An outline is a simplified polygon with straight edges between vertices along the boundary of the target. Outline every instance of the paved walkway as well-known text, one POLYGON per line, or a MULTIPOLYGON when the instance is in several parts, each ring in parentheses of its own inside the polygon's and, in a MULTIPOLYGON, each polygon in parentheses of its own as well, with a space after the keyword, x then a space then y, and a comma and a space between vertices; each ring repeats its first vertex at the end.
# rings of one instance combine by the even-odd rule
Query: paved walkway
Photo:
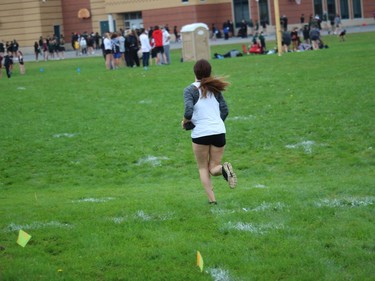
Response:
MULTIPOLYGON (((249 44, 251 40, 251 37, 245 38, 233 37, 228 40, 220 39, 214 40, 210 40, 210 45, 212 46, 216 45, 237 44, 249 44)), ((372 32, 375 32, 375 24, 371 24, 373 25, 359 26, 345 27, 348 33, 372 32)), ((82 58, 97 56, 98 57, 103 55, 100 49, 95 55, 85 56, 76 56, 75 51, 65 51, 65 59, 82 58)), ((35 58, 34 54, 24 54, 24 61, 35 61, 35 58)), ((182 49, 182 42, 174 43, 174 41, 171 45, 171 49, 182 49)), ((270 33, 265 37, 267 41, 275 40, 275 33, 270 33)), ((322 34, 323 36, 328 34, 327 31, 323 31, 322 34)), ((41 62, 43 60, 39 58, 41 62)), ((17 62, 17 60, 14 61, 17 62)))

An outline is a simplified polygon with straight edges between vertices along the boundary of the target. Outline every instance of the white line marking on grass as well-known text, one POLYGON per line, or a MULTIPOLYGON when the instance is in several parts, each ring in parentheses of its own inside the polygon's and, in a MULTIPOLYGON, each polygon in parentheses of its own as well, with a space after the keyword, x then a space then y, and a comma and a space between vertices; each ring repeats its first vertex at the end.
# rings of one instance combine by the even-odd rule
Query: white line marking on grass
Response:
POLYGON ((250 211, 256 212, 268 210, 271 210, 269 209, 276 211, 281 210, 286 207, 284 203, 279 202, 273 203, 269 203, 263 202, 262 204, 254 208, 241 208, 246 212, 252 212, 250 211))
POLYGON ((228 117, 227 120, 238 121, 245 121, 252 120, 256 119, 256 116, 252 115, 248 115, 250 116, 240 116, 228 117))
POLYGON ((374 205, 375 197, 366 197, 362 198, 348 197, 349 198, 333 199, 323 199, 318 202, 314 202, 317 207, 330 207, 335 208, 354 207, 365 207, 370 205, 374 205))
POLYGON ((115 224, 120 224, 127 219, 123 217, 116 217, 112 219, 115 224))
POLYGON ((150 100, 142 100, 138 102, 141 104, 150 104, 153 102, 150 100))
POLYGON ((26 90, 26 88, 24 87, 17 87, 17 90, 26 90))
POLYGON ((250 223, 237 222, 237 223, 228 222, 224 227, 224 230, 230 230, 232 229, 240 231, 244 231, 249 232, 255 234, 265 234, 272 230, 284 229, 284 226, 281 224, 278 225, 270 224, 255 225, 250 223))
POLYGON ((223 215, 235 213, 235 210, 231 210, 218 208, 211 208, 211 213, 217 215, 223 215))
POLYGON ((62 133, 58 134, 54 134, 53 137, 56 138, 60 138, 64 137, 71 138, 76 136, 76 134, 68 133, 62 133))
POLYGON ((112 200, 116 199, 112 197, 107 197, 103 198, 83 198, 78 200, 74 200, 71 202, 76 203, 88 202, 95 203, 103 203, 107 202, 111 200, 112 200))
POLYGON ((210 274, 214 281, 229 281, 234 280, 230 277, 228 269, 226 270, 219 268, 208 268, 208 273, 210 274))
POLYGON ((135 218, 142 219, 140 220, 147 221, 164 221, 172 219, 173 215, 173 213, 169 213, 161 215, 151 215, 147 214, 142 210, 138 210, 135 215, 135 218))
POLYGON ((39 222, 34 222, 30 224, 20 225, 14 224, 16 223, 11 223, 6 229, 4 232, 10 232, 22 230, 40 229, 43 228, 72 228, 73 226, 66 223, 62 223, 54 221, 50 221, 52 222, 43 223, 39 222))
POLYGON ((295 149, 301 147, 302 147, 305 153, 307 154, 311 154, 313 150, 313 146, 314 146, 317 144, 313 141, 309 141, 303 141, 299 143, 295 144, 291 144, 284 146, 287 148, 291 149, 295 149))
POLYGON ((267 188, 267 186, 262 184, 257 184, 253 187, 258 188, 267 188))
POLYGON ((136 217, 140 218, 142 220, 147 221, 151 220, 151 216, 147 215, 144 211, 140 210, 136 212, 136 217))
POLYGON ((138 160, 137 165, 150 164, 153 166, 160 166, 162 160, 167 160, 170 158, 166 157, 162 157, 150 156, 151 155, 147 156, 138 160))

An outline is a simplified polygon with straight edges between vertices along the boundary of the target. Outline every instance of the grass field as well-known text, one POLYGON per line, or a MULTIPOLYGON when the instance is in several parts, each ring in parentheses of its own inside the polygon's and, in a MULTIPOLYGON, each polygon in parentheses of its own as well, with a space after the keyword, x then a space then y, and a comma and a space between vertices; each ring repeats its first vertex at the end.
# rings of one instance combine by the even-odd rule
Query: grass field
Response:
MULTIPOLYGON (((215 177, 214 182, 218 206, 210 206, 200 182, 191 146, 190 135, 179 127, 183 112, 183 89, 193 81, 192 62, 179 63, 180 51, 173 51, 171 66, 151 66, 149 70, 125 68, 106 72, 102 58, 26 63, 26 76, 19 76, 17 64, 13 78, 0 80, 0 281, 102 280, 205 280, 228 281, 264 280, 375 280, 375 38, 374 33, 348 34, 346 43, 339 43, 336 37, 326 37, 329 49, 283 55, 251 56, 211 61, 215 75, 227 75, 231 85, 225 95, 230 111, 227 121, 227 144, 224 160, 232 163, 238 176, 238 187, 231 191, 224 180, 215 177), (20 228, 33 237, 24 248, 16 244, 20 228), (204 262, 203 273, 196 265, 196 251, 201 252, 204 262)), ((241 51, 241 45, 213 46, 211 53, 224 53, 234 48, 241 51)))

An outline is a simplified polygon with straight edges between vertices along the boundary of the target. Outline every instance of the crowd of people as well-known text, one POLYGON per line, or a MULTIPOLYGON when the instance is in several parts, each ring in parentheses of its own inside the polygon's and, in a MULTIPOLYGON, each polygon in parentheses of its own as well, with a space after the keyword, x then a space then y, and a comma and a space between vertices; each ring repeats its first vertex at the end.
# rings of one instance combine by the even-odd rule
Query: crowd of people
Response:
MULTIPOLYGON (((291 52, 311 50, 316 50, 329 47, 323 42, 321 35, 321 31, 326 30, 329 34, 338 35, 341 41, 345 41, 346 30, 341 29, 341 19, 339 15, 329 17, 331 27, 327 26, 328 17, 325 16, 322 20, 317 14, 316 16, 310 15, 308 23, 305 23, 305 18, 304 14, 301 14, 299 27, 294 26, 290 31, 288 28, 288 18, 284 14, 280 19, 280 23, 282 35, 281 37, 282 41, 281 43, 283 52, 291 52)), ((265 36, 264 31, 260 32, 256 31, 254 36, 251 31, 252 41, 246 50, 244 46, 244 53, 253 54, 265 54, 276 53, 277 49, 267 50, 264 37, 265 36)), ((244 20, 241 34, 246 33, 248 34, 246 29, 248 25, 244 20)), ((255 30, 258 30, 257 26, 255 30)))
POLYGON ((25 70, 24 59, 22 51, 19 49, 19 45, 16 39, 12 40, 14 41, 8 41, 4 44, 3 40, 0 43, 0 80, 2 77, 2 69, 4 66, 6 74, 8 78, 11 78, 13 70, 14 65, 14 61, 15 57, 18 60, 19 64, 19 70, 21 75, 25 74, 25 70))
POLYGON ((325 14, 322 20, 319 15, 314 16, 310 15, 308 23, 305 23, 305 18, 304 14, 301 14, 300 21, 301 27, 295 27, 290 31, 288 30, 287 23, 285 25, 285 15, 280 19, 283 24, 282 43, 283 52, 294 52, 298 51, 315 50, 327 48, 321 37, 321 31, 326 30, 330 34, 336 34, 343 38, 343 31, 345 34, 345 31, 340 29, 341 25, 341 19, 338 13, 335 17, 331 16, 330 19, 330 23, 331 27, 329 28, 327 24, 328 18, 325 14))
MULTIPOLYGON (((164 26, 153 26, 149 28, 131 29, 125 30, 121 29, 117 32, 108 32, 102 35, 97 32, 72 33, 70 42, 76 56, 84 56, 93 55, 98 52, 102 52, 105 60, 106 69, 117 69, 122 66, 133 67, 143 66, 145 70, 152 64, 159 65, 171 63, 170 54, 170 43, 174 37, 174 42, 178 42, 182 39, 176 25, 173 29, 172 38, 168 25, 164 26)), ((282 28, 282 51, 287 52, 311 50, 315 50, 327 47, 321 37, 321 31, 324 30, 331 34, 340 36, 340 40, 345 40, 346 31, 341 28, 341 19, 339 15, 329 16, 324 15, 322 19, 318 16, 310 15, 308 22, 305 22, 305 15, 301 14, 299 27, 294 26, 292 30, 288 30, 288 18, 284 14, 280 19, 280 24, 282 28)), ((250 45, 243 48, 243 53, 258 54, 276 53, 277 49, 267 50, 265 37, 267 30, 268 21, 263 19, 259 22, 251 20, 242 20, 236 34, 236 30, 232 21, 228 20, 224 22, 221 29, 212 24, 209 37, 213 40, 220 38, 227 40, 232 37, 252 38, 250 45)), ((34 44, 35 61, 43 60, 47 61, 52 59, 59 60, 65 58, 66 41, 63 35, 54 35, 45 37, 41 36, 34 44)), ((4 67, 8 77, 11 77, 13 66, 13 60, 17 59, 20 66, 20 73, 24 75, 25 69, 22 50, 20 52, 18 43, 15 39, 5 43, 0 41, 0 68, 4 67)))
MULTIPOLYGON (((101 47, 105 61, 106 68, 109 70, 113 69, 117 69, 122 66, 133 67, 140 67, 142 62, 143 69, 147 70, 150 65, 154 62, 155 65, 166 65, 171 63, 170 52, 171 35, 168 26, 160 26, 156 25, 147 29, 142 28, 123 31, 121 28, 119 32, 105 33, 103 37, 101 47)), ((179 36, 175 36, 176 40, 179 40, 179 36)))

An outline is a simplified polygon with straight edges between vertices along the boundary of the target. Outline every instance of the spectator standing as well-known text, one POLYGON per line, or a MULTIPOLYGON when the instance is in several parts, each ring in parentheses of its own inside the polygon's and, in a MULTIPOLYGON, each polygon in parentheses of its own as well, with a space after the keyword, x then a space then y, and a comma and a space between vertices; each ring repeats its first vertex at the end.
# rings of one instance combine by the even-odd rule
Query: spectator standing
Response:
POLYGON ((12 78, 11 77, 13 66, 13 60, 12 51, 10 51, 8 50, 6 55, 4 57, 4 65, 6 72, 8 78, 12 78))
POLYGON ((339 14, 337 14, 334 20, 335 24, 335 29, 334 34, 339 34, 339 30, 341 23, 341 18, 339 14))
POLYGON ((150 44, 150 41, 147 32, 145 29, 141 29, 141 34, 139 37, 141 46, 142 56, 142 63, 145 70, 147 70, 149 66, 150 54, 150 52, 152 48, 150 44))
POLYGON ((174 31, 175 39, 175 43, 179 42, 180 41, 180 37, 177 29, 177 26, 174 26, 174 31))
POLYGON ((20 74, 23 75, 25 74, 25 68, 23 55, 22 51, 18 50, 17 52, 17 56, 19 63, 20 74))
POLYGON ((101 38, 98 32, 96 32, 95 35, 95 48, 96 50, 100 49, 100 38, 101 38))
POLYGON ((125 65, 125 38, 123 33, 120 33, 118 38, 120 46, 121 60, 125 65))
POLYGON ((300 41, 298 34, 298 29, 296 26, 291 32, 292 48, 293 51, 297 51, 298 49, 298 48, 300 41))
POLYGON ((54 39, 49 37, 48 40, 48 53, 50 58, 53 59, 54 59, 55 42, 56 41, 52 40, 54 39))
POLYGON ((139 43, 139 39, 137 34, 135 30, 134 29, 130 31, 130 33, 126 39, 129 43, 128 45, 129 47, 129 66, 132 67, 138 67, 140 66, 139 55, 138 57, 139 43))
POLYGON ((227 24, 229 28, 229 36, 232 37, 234 36, 234 25, 232 21, 230 19, 229 21, 228 19, 227 24))
POLYGON ((65 57, 65 40, 63 35, 60 36, 59 45, 59 54, 61 59, 64 59, 65 57))
POLYGON ((74 42, 74 45, 73 49, 75 50, 76 54, 76 56, 79 56, 80 52, 80 41, 78 35, 77 38, 74 42))
POLYGON ((302 34, 303 32, 303 37, 304 41, 306 44, 310 44, 310 29, 309 25, 305 25, 302 34))
POLYGON ((34 46, 34 50, 35 60, 38 62, 39 61, 39 57, 40 49, 39 45, 37 41, 35 41, 34 46))
POLYGON ((2 77, 2 65, 4 57, 5 49, 3 41, 0 41, 0 80, 2 77))
POLYGON ((244 19, 241 21, 240 28, 241 34, 241 38, 247 38, 247 24, 245 20, 244 19))
POLYGON ((89 36, 88 34, 87 41, 87 50, 89 55, 91 55, 95 54, 94 47, 94 42, 95 44, 93 36, 90 34, 89 36))
POLYGON ((286 31, 285 30, 282 34, 282 42, 283 50, 285 53, 289 52, 289 47, 291 43, 291 36, 290 32, 286 31))
POLYGON ((49 58, 48 45, 48 41, 47 39, 43 39, 42 49, 43 51, 43 55, 44 61, 47 61, 49 58))
POLYGON ((106 68, 107 70, 111 70, 113 67, 112 43, 111 40, 109 32, 105 33, 103 41, 103 46, 105 58, 105 62, 106 68))
POLYGON ((226 23, 224 29, 223 27, 224 36, 224 40, 228 40, 229 38, 230 29, 228 25, 226 23))
POLYGON ((319 27, 313 27, 310 31, 309 37, 310 37, 312 48, 313 50, 317 50, 319 49, 320 37, 320 32, 318 28, 319 27))
POLYGON ((162 31, 163 31, 163 44, 164 52, 166 60, 164 62, 165 64, 169 64, 171 63, 170 58, 170 38, 171 38, 169 33, 167 29, 164 27, 162 31))
POLYGON ((120 64, 121 57, 120 46, 120 42, 117 33, 113 33, 111 36, 111 41, 113 52, 114 65, 113 66, 114 69, 118 69, 120 64))
POLYGON ((156 25, 152 34, 155 44, 155 49, 157 56, 157 64, 161 64, 162 61, 166 61, 163 44, 163 33, 160 29, 159 26, 156 25))
POLYGON ((83 55, 87 55, 87 42, 85 36, 81 36, 80 38, 79 45, 81 50, 81 54, 83 55))
POLYGON ((266 53, 266 45, 265 38, 262 30, 259 35, 258 39, 260 43, 261 47, 264 53, 265 51, 266 53))
POLYGON ((280 22, 285 32, 286 31, 288 30, 288 19, 285 14, 281 17, 280 22))
POLYGON ((211 39, 215 41, 216 41, 217 37, 218 39, 218 34, 219 32, 215 25, 216 24, 212 24, 211 29, 212 34, 211 35, 211 39))
POLYGON ((304 25, 305 19, 304 13, 302 13, 300 17, 300 19, 301 29, 304 25))
POLYGON ((19 50, 19 45, 16 39, 14 39, 11 43, 12 52, 12 56, 15 57, 17 56, 18 48, 19 50))

